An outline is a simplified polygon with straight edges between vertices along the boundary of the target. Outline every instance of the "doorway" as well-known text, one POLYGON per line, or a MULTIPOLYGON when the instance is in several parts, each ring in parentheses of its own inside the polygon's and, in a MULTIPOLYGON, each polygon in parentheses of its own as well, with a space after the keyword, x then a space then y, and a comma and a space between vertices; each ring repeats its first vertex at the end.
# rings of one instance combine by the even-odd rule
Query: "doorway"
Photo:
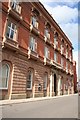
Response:
POLYGON ((56 86, 57 88, 56 84, 57 86, 56 81, 56 74, 54 74, 54 90, 55 96, 57 95, 56 86))

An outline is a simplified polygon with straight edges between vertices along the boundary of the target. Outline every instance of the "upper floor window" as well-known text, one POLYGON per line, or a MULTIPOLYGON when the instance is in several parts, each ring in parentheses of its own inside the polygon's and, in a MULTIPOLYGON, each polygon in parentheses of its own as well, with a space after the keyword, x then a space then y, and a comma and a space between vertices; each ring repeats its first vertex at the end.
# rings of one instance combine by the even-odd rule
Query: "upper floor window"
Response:
POLYGON ((57 54, 58 53, 54 52, 54 61, 57 62, 57 54))
POLYGON ((46 38, 50 40, 50 30, 51 26, 49 22, 45 21, 45 28, 44 35, 46 38))
POLYGON ((45 37, 48 39, 50 39, 50 33, 48 28, 46 28, 45 31, 45 37))
POLYGON ((66 62, 66 68, 68 71, 68 62, 66 62))
POLYGON ((0 88, 6 89, 7 87, 8 89, 8 84, 10 73, 10 68, 8 64, 4 64, 3 64, 1 69, 0 67, 0 88), (1 78, 2 78, 2 79, 1 80, 1 78))
POLYGON ((31 36, 30 39, 30 46, 29 44, 30 50, 31 50, 35 52, 37 52, 37 43, 35 38, 31 36))
POLYGON ((66 52, 66 56, 68 59, 68 51, 69 49, 67 44, 66 52))
POLYGON ((62 40, 61 43, 61 54, 64 54, 64 40, 62 40))
POLYGON ((54 43, 55 47, 58 47, 58 33, 56 32, 54 36, 54 43))
POLYGON ((33 71, 31 70, 28 71, 27 82, 27 89, 32 89, 33 76, 33 71))
POLYGON ((48 47, 45 47, 44 56, 47 58, 51 57, 50 56, 50 52, 48 47))
POLYGON ((12 9, 13 9, 20 14, 21 12, 21 7, 19 1, 20 0, 12 0, 11 5, 12 9))
POLYGON ((38 29, 38 21, 36 16, 33 16, 32 19, 31 23, 33 26, 34 27, 38 29))
POLYGON ((16 40, 17 30, 17 28, 15 24, 11 22, 9 22, 7 28, 7 34, 6 32, 7 37, 13 40, 16 40))
POLYGON ((47 89, 47 87, 48 75, 46 72, 44 75, 43 87, 43 89, 47 89))
POLYGON ((69 58, 71 62, 72 59, 72 49, 70 49, 70 53, 69 58))
POLYGON ((62 57, 61 60, 61 66, 64 67, 64 61, 62 57))

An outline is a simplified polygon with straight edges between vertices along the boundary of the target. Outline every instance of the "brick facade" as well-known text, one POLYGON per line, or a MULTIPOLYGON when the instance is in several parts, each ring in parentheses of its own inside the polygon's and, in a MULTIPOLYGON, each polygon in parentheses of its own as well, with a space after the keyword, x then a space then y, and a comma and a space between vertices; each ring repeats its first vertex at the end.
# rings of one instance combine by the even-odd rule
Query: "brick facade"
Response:
POLYGON ((76 61, 73 62, 74 75, 74 91, 76 94, 77 90, 77 79, 76 66, 76 61))
POLYGON ((74 83, 73 66, 73 57, 72 50, 73 48, 71 43, 67 37, 58 25, 40 2, 32 2, 34 3, 28 2, 20 3, 21 9, 21 13, 18 13, 12 9, 10 9, 10 3, 4 2, 2 4, 2 54, 2 64, 9 64, 10 68, 10 74, 8 82, 8 88, 6 89, 0 89, 0 94, 2 90, 2 99, 8 99, 23 98, 47 96, 53 96, 57 95, 70 94, 74 93, 73 88, 74 90, 74 83), (15 40, 10 40, 10 38, 7 38, 6 35, 8 24, 10 22, 15 23, 17 31, 15 40), (33 74, 32 89, 27 89, 27 78, 28 70, 32 68, 33 74), (37 46, 36 52, 32 51, 29 51, 30 36, 34 36, 36 40, 37 46), (31 17, 35 15, 35 13, 37 14, 38 28, 37 30, 35 27, 31 27, 31 17), (50 41, 49 39, 45 40, 44 35, 44 31, 46 27, 47 26, 48 26, 50 35, 50 41), (46 73, 48 74, 47 83, 47 88, 43 90, 44 74, 46 73), (49 58, 44 58, 44 51, 45 45, 48 49, 50 54, 49 53, 49 58), (58 45, 55 49, 54 41, 54 38, 56 33, 58 34, 58 45), (65 52, 61 53, 61 46, 63 40, 64 46, 64 51, 65 52), (57 61, 55 63, 54 58, 54 53, 56 53, 57 57, 57 61), (66 52, 67 46, 68 44, 68 57, 66 57, 66 52), (61 64, 61 58, 62 58, 64 62, 62 68, 61 64), (66 61, 68 64, 68 71, 66 71, 66 61), (70 55, 72 56, 71 60, 69 59, 70 55), (41 86, 40 91, 39 89, 39 85, 41 86), (67 83, 67 88, 66 86, 67 83))

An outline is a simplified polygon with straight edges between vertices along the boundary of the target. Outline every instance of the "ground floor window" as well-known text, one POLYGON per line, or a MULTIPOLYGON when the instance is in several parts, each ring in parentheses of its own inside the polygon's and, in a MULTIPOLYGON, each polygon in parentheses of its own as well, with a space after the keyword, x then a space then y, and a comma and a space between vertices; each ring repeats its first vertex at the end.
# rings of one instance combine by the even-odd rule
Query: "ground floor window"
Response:
POLYGON ((8 88, 8 84, 10 73, 10 68, 8 64, 3 64, 1 68, 0 66, 0 88, 8 88))
POLYGON ((27 89, 32 89, 32 85, 33 77, 33 71, 31 70, 28 71, 27 82, 27 89))
POLYGON ((47 87, 48 75, 46 72, 44 75, 43 87, 43 89, 47 89, 47 87))

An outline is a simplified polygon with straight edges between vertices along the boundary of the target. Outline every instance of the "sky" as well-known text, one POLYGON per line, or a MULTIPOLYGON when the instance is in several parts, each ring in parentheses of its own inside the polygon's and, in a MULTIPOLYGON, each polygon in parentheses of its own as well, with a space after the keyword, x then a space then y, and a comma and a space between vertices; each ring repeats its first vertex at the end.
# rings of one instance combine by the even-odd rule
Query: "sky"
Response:
POLYGON ((54 19, 59 25, 64 32, 70 40, 72 43, 74 49, 73 52, 73 58, 76 62, 77 66, 76 67, 78 77, 80 78, 79 76, 80 74, 78 72, 78 26, 80 22, 79 21, 80 14, 79 13, 79 8, 80 10, 79 6, 80 7, 78 3, 79 0, 40 0, 40 1, 44 6, 47 10, 52 16, 54 19))

